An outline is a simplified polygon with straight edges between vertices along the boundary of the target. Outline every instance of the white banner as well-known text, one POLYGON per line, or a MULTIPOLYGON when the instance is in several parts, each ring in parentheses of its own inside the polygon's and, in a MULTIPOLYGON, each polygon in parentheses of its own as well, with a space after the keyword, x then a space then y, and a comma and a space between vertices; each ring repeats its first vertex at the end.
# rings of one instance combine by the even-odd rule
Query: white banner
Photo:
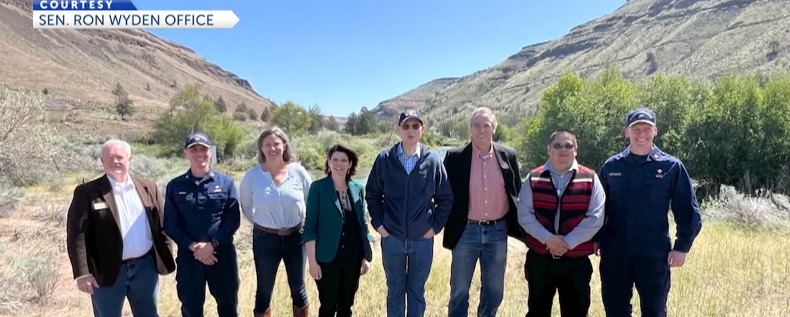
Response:
POLYGON ((239 20, 233 11, 227 10, 219 10, 197 11, 190 10, 156 11, 123 11, 101 10, 80 11, 60 10, 35 10, 33 14, 33 28, 65 29, 164 29, 168 28, 175 29, 232 29, 239 20))

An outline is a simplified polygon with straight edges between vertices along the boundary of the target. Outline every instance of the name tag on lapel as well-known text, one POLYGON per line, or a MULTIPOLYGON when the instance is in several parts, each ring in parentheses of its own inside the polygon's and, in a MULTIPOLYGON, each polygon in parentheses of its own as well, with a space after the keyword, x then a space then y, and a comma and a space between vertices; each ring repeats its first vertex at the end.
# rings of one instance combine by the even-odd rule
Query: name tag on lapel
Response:
POLYGON ((96 202, 98 203, 94 203, 93 206, 94 210, 98 210, 107 209, 108 207, 108 205, 104 202, 96 202))

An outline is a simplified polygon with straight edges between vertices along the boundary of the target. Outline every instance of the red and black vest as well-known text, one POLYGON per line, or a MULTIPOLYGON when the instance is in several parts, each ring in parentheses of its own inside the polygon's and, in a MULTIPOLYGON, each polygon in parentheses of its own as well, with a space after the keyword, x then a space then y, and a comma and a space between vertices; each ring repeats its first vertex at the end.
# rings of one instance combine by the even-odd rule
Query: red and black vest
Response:
MULTIPOLYGON (((595 171, 582 165, 578 165, 578 170, 574 171, 561 197, 558 197, 557 190, 552 180, 551 172, 542 165, 529 173, 528 178, 533 194, 533 204, 536 218, 547 230, 553 234, 565 235, 569 233, 585 218, 591 199, 595 171), (555 231, 554 224, 558 210, 560 212, 559 221, 559 232, 555 231)), ((593 241, 591 240, 580 244, 566 253, 567 257, 578 257, 593 254, 593 241)), ((541 254, 548 254, 547 246, 527 233, 525 240, 527 247, 541 254)))

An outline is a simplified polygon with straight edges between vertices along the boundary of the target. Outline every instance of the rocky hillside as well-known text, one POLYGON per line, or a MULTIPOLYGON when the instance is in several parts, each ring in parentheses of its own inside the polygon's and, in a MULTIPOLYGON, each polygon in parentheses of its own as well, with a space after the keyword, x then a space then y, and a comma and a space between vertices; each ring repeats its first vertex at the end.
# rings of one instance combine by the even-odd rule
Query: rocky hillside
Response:
POLYGON ((435 95, 436 92, 441 90, 458 80, 460 78, 441 78, 429 82, 398 96, 379 103, 371 112, 375 116, 377 120, 384 120, 396 118, 404 109, 420 108, 424 106, 426 101, 435 95))
MULTIPOLYGON (((100 103, 110 103, 114 97, 111 92, 116 83, 120 82, 138 107, 141 116, 149 115, 166 107, 171 96, 186 84, 196 82, 202 85, 204 92, 216 98, 221 95, 231 111, 242 102, 259 112, 266 107, 272 107, 273 103, 255 92, 247 80, 241 78, 202 58, 189 48, 162 39, 144 30, 49 30, 33 29, 31 2, 26 0, 0 0, 0 82, 19 89, 47 90, 49 94, 61 98, 61 110, 86 110, 79 107, 101 108, 100 103)), ((102 121, 86 114, 83 118, 72 123, 89 127, 102 121)), ((111 110, 107 113, 100 118, 112 116, 111 110)))
MULTIPOLYGON (((430 85, 434 90, 425 89, 420 92, 421 96, 432 95, 420 104, 415 97, 413 105, 420 108, 429 118, 458 120, 478 105, 486 105, 514 115, 502 118, 510 122, 518 121, 536 109, 543 90, 565 71, 574 71, 585 76, 592 75, 609 65, 615 66, 628 77, 636 81, 655 74, 672 74, 700 78, 714 78, 728 72, 756 72, 788 69, 790 65, 790 0, 631 0, 610 14, 577 26, 564 36, 556 40, 527 46, 498 65, 452 82, 445 87, 430 85)), ((396 111, 393 103, 383 102, 372 111, 386 113, 396 111)))

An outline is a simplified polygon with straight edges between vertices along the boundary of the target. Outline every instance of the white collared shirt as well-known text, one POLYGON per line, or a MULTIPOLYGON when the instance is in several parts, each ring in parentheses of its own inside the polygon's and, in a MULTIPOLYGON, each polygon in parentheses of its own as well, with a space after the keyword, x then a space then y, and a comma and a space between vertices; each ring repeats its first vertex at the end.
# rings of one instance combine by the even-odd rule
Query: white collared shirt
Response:
POLYGON ((122 260, 139 257, 144 255, 153 247, 153 241, 148 219, 141 198, 129 176, 125 183, 119 183, 108 177, 112 187, 118 213, 121 233, 123 240, 123 247, 122 260))

